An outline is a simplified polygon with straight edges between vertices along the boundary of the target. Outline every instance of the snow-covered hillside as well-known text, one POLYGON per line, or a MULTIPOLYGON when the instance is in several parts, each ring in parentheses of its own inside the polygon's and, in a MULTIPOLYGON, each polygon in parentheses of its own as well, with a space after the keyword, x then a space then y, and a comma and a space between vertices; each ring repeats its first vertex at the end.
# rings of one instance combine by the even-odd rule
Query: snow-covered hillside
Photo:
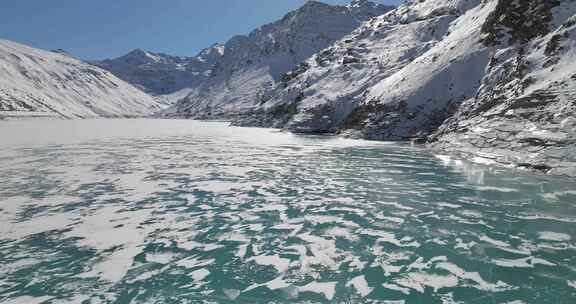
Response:
POLYGON ((170 100, 185 94, 179 90, 187 92, 189 88, 196 87, 211 76, 215 64, 219 61, 223 54, 223 45, 217 44, 203 50, 196 57, 188 57, 172 56, 164 54, 151 52, 139 49, 134 50, 127 54, 118 58, 99 61, 92 61, 92 63, 111 72, 118 77, 138 87, 148 93, 156 95, 165 95, 170 100))
POLYGON ((299 9, 288 14, 279 21, 265 25, 246 36, 235 36, 225 44, 223 57, 218 62, 211 78, 198 87, 191 90, 189 96, 162 114, 169 117, 178 116, 203 118, 229 114, 255 107, 267 100, 277 85, 287 78, 286 73, 311 56, 351 32, 360 25, 362 21, 389 11, 392 7, 377 5, 366 0, 356 0, 347 6, 334 6, 314 1, 309 1, 299 9))
POLYGON ((410 0, 393 11, 366 22, 356 30, 287 73, 280 83, 255 107, 239 114, 235 124, 252 126, 279 127, 302 133, 339 133, 348 136, 382 140, 427 139, 430 135, 436 147, 490 157, 499 162, 556 173, 576 174, 575 109, 575 52, 573 28, 575 22, 576 0, 557 1, 539 0, 514 1, 500 0, 410 0))
POLYGON ((487 66, 477 94, 460 105, 455 115, 445 122, 433 138, 434 146, 479 160, 538 170, 546 173, 576 176, 576 1, 570 0, 557 1, 534 0, 530 1, 500 1, 483 28, 483 42, 491 48, 490 62, 487 66))
POLYGON ((59 53, 40 50, 6 40, 0 40, 0 117, 7 116, 51 116, 72 118, 99 117, 124 117, 148 115, 161 109, 163 105, 148 95, 104 70, 59 53))
POLYGON ((424 1, 410 1, 390 12, 366 22, 356 30, 302 64, 300 69, 292 71, 284 84, 276 87, 272 97, 255 110, 259 118, 255 119, 254 112, 240 120, 237 124, 285 127, 293 131, 309 133, 342 132, 350 136, 384 140, 398 140, 422 136, 435 130, 447 116, 446 109, 451 102, 460 101, 467 96, 474 96, 489 56, 488 50, 478 43, 483 22, 494 8, 493 3, 476 0, 428 0, 424 1))

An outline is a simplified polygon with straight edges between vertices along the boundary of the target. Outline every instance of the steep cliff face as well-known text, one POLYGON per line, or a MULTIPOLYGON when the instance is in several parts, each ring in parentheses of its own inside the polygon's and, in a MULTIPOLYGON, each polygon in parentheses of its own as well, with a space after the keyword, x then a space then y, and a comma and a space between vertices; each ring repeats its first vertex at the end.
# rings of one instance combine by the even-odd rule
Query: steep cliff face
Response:
POLYGON ((223 54, 223 45, 217 44, 203 50, 196 57, 186 57, 174 56, 137 49, 123 56, 113 59, 108 59, 100 61, 92 61, 91 63, 109 71, 118 77, 130 83, 148 93, 155 95, 167 95, 176 93, 181 90, 195 87, 210 77, 213 71, 215 64, 219 61, 223 54))
POLYGON ((576 14, 576 1, 543 1, 498 1, 498 5, 483 29, 483 42, 492 49, 491 60, 476 96, 462 104, 456 114, 445 123, 432 138, 436 147, 493 162, 538 170, 554 174, 576 175, 576 14))
POLYGON ((106 71, 63 54, 36 49, 6 40, 0 40, 0 117, 23 116, 51 116, 73 118, 98 117, 123 117, 149 115, 161 109, 163 105, 151 97, 106 71))
POLYGON ((392 7, 379 5, 363 0, 357 0, 346 6, 333 6, 310 0, 301 8, 288 14, 279 21, 265 25, 246 36, 236 36, 225 44, 224 55, 218 62, 211 78, 197 88, 191 90, 190 95, 168 111, 164 112, 164 116, 210 117, 242 112, 257 106, 269 98, 277 84, 286 78, 286 73, 311 56, 351 32, 367 19, 388 12, 392 7))

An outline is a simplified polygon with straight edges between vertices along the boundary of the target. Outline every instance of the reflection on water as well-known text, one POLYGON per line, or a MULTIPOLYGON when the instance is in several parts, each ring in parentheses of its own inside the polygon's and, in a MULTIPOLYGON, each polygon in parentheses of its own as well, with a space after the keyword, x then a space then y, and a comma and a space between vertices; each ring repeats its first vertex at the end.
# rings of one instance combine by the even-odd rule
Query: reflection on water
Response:
POLYGON ((536 176, 459 161, 407 145, 366 142, 327 137, 301 137, 269 130, 230 128, 221 123, 150 120, 95 120, 10 122, 0 124, 0 252, 0 303, 396 303, 576 303, 576 186, 571 180, 536 176))
POLYGON ((434 156, 443 162, 444 166, 451 167, 456 171, 461 172, 468 182, 472 184, 484 185, 485 181, 485 173, 488 168, 484 166, 480 166, 475 163, 471 162, 466 162, 458 159, 454 159, 449 156, 445 155, 436 155, 434 156))

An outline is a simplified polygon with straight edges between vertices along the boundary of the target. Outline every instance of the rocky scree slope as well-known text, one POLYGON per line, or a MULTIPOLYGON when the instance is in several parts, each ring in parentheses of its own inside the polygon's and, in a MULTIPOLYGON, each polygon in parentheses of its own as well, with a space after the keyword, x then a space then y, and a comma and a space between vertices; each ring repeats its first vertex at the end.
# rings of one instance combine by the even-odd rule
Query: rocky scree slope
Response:
POLYGON ((313 56, 283 76, 282 80, 258 106, 238 116, 234 124, 248 126, 278 127, 301 133, 339 133, 347 136, 378 140, 430 139, 435 147, 472 154, 480 160, 542 170, 551 173, 576 175, 574 104, 576 66, 573 30, 576 2, 572 0, 423 0, 407 2, 393 11, 366 22, 354 32, 313 56))
POLYGON ((128 117, 149 115, 163 108, 163 104, 106 71, 63 54, 40 50, 6 40, 0 40, 0 108, 0 116, 52 116, 70 118, 109 117, 128 117))
POLYGON ((212 76, 198 87, 191 90, 189 95, 170 109, 160 114, 166 117, 206 118, 226 116, 244 111, 258 106, 268 100, 278 84, 285 80, 286 73, 311 56, 354 30, 364 21, 389 11, 392 7, 375 4, 366 0, 356 0, 347 6, 334 6, 310 0, 302 7, 286 15, 279 21, 265 25, 246 36, 235 36, 225 44, 222 58, 217 63, 212 76))
POLYGON ((154 95, 165 95, 169 99, 174 99, 169 97, 185 95, 181 90, 186 90, 195 87, 210 77, 214 67, 223 54, 223 45, 217 44, 203 50, 196 57, 188 57, 174 56, 146 51, 141 49, 136 49, 125 55, 114 59, 109 59, 98 61, 92 61, 91 63, 109 71, 118 77, 130 83, 148 93, 154 95))

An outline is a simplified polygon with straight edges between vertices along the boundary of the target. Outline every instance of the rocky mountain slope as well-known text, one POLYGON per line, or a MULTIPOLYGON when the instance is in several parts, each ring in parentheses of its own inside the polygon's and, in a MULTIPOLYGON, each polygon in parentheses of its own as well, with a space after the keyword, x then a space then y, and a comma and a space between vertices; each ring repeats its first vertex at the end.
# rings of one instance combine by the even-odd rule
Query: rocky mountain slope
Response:
POLYGON ((576 175, 575 114, 576 66, 573 28, 575 22, 576 2, 572 0, 539 0, 519 1, 497 0, 413 0, 405 3, 395 10, 366 22, 352 33, 315 55, 282 77, 282 81, 256 107, 239 113, 235 125, 277 127, 303 133, 339 133, 347 136, 380 140, 429 139, 435 147, 474 155, 478 160, 542 170, 551 173, 576 175))
MULTIPOLYGON (((400 140, 423 136, 435 130, 448 115, 446 110, 450 104, 474 95, 479 86, 484 68, 488 62, 489 50, 478 43, 483 22, 491 12, 493 4, 479 0, 427 0, 423 1, 409 1, 395 10, 366 22, 352 33, 306 61, 300 68, 289 73, 285 83, 276 87, 272 97, 254 110, 264 126, 284 127, 293 131, 308 133, 341 132, 350 136, 381 140, 400 140)), ((254 124, 254 113, 249 114, 239 124, 254 124)))
POLYGON ((479 89, 474 97, 464 101, 454 115, 442 125, 432 138, 435 147, 474 157, 480 160, 539 170, 543 172, 576 176, 576 1, 566 0, 533 0, 529 1, 499 1, 483 26, 482 44, 490 48, 490 62, 487 66, 479 89))
POLYGON ((211 76, 213 68, 223 55, 223 44, 216 44, 203 50, 196 57, 186 57, 174 56, 137 49, 123 56, 113 59, 108 59, 100 61, 92 61, 91 63, 109 71, 118 77, 130 83, 148 93, 155 95, 165 95, 176 94, 177 97, 183 95, 180 90, 196 87, 211 76))
POLYGON ((187 97, 162 115, 169 117, 194 117, 199 118, 216 117, 245 110, 261 103, 269 98, 277 84, 285 80, 286 73, 311 56, 351 32, 360 25, 362 21, 389 11, 392 7, 377 5, 366 0, 356 0, 347 6, 334 6, 314 1, 309 1, 299 9, 288 14, 279 21, 265 25, 246 36, 235 36, 225 44, 223 57, 218 61, 211 77, 197 88, 192 89, 187 97))
POLYGON ((72 118, 101 117, 123 117, 148 115, 161 109, 163 105, 151 97, 106 71, 63 54, 40 50, 6 40, 0 40, 0 117, 11 116, 52 116, 72 118))

